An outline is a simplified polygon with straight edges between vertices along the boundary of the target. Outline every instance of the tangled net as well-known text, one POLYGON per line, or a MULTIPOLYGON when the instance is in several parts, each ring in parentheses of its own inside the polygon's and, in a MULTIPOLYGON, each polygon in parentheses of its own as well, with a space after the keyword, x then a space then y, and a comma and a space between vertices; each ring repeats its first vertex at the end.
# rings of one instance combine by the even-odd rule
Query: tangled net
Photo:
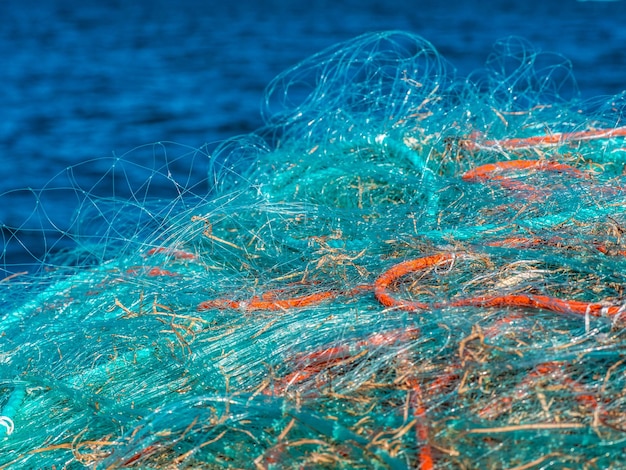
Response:
POLYGON ((626 447, 625 233, 626 228, 624 95, 582 104, 567 60, 535 51, 521 39, 498 42, 484 69, 461 79, 428 42, 411 34, 392 32, 366 35, 323 51, 277 77, 268 87, 263 111, 267 125, 253 135, 235 138, 210 151, 160 143, 139 149, 124 157, 87 163, 105 170, 87 187, 77 181, 84 168, 70 168, 41 191, 31 191, 37 207, 23 226, 3 228, 5 245, 26 243, 22 237, 40 234, 49 245, 37 274, 14 272, 8 264, 0 288, 3 310, 0 326, 0 468, 424 468, 618 468, 626 447), (79 204, 74 217, 61 225, 44 201, 69 196, 79 204), (139 188, 127 183, 144 173, 148 176, 139 188))

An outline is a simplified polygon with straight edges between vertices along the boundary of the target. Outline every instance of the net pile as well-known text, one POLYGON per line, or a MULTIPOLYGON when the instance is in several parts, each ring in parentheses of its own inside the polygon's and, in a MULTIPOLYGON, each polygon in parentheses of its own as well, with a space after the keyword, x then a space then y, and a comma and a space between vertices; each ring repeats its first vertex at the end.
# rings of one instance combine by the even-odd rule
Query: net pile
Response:
POLYGON ((519 38, 498 42, 484 69, 463 78, 423 38, 400 32, 368 34, 321 52, 277 77, 268 87, 263 111, 267 125, 254 134, 235 138, 213 149, 188 149, 165 142, 137 149, 124 157, 85 163, 104 170, 87 186, 75 176, 83 166, 70 168, 41 191, 32 191, 37 207, 23 225, 3 229, 5 245, 24 243, 24 233, 38 234, 49 244, 38 274, 23 274, 7 264, 0 290, 3 307, 0 326, 0 467, 49 468, 549 468, 617 468, 626 448, 626 338, 624 333, 626 246, 624 95, 580 103, 568 61, 554 55, 539 53, 519 38), (77 201, 76 215, 62 223, 45 207, 47 198, 77 201), (140 188, 128 183, 145 174, 140 188))

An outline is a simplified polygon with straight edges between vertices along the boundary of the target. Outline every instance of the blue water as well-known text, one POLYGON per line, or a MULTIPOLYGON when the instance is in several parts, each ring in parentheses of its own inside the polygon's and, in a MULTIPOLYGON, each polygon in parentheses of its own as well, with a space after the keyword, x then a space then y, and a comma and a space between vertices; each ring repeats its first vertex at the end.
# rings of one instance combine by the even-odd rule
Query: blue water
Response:
MULTIPOLYGON (((53 175, 76 163, 103 156, 121 155, 139 145, 160 141, 173 141, 194 147, 252 131, 263 124, 259 111, 265 85, 277 74, 323 48, 369 31, 400 29, 419 34, 431 42, 463 75, 483 65, 495 40, 510 35, 525 37, 540 50, 561 53, 571 60, 583 99, 626 90, 626 1, 533 0, 529 1, 498 0, 474 4, 462 0, 412 2, 365 0, 336 1, 240 0, 205 1, 195 0, 78 1, 64 0, 8 0, 1 5, 3 19, 0 34, 0 56, 4 59, 0 92, 0 162, 4 176, 0 181, 0 204, 0 223, 6 241, 10 231, 5 227, 28 227, 28 216, 35 201, 29 192, 12 192, 18 188, 44 186, 53 175)), ((14 243, 2 248, 4 264, 32 260, 24 246, 14 243)), ((71 208, 71 202, 59 196, 55 202, 61 220, 71 208)), ((36 256, 46 247, 27 246, 36 256)), ((87 164, 77 170, 98 171, 87 164)), ((42 244, 35 236, 31 243, 42 244)))

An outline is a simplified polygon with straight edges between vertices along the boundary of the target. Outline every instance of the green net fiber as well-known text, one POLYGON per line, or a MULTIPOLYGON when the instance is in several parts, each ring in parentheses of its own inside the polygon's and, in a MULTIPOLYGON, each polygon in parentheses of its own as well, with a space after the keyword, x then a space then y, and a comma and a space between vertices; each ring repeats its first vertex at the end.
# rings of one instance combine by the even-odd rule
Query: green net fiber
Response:
POLYGON ((268 85, 262 112, 267 125, 255 133, 197 150, 165 142, 141 147, 123 156, 86 162, 61 172, 44 188, 2 194, 4 202, 18 195, 33 199, 33 212, 2 231, 5 247, 39 241, 45 252, 30 251, 40 269, 31 275, 5 262, 0 292, 0 468, 269 468, 484 468, 622 468, 626 450, 626 239, 624 94, 582 103, 567 59, 539 52, 519 38, 497 42, 483 69, 462 78, 425 39, 399 31, 365 35, 323 51, 280 75, 268 85), (59 214, 50 208, 61 199, 74 215, 59 214))

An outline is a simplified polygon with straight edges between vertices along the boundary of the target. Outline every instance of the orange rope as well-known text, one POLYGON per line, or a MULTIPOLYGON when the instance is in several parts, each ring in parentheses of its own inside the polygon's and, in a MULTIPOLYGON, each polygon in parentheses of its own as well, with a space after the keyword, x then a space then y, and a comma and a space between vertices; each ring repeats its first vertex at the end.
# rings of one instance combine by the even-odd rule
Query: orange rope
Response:
POLYGON ((569 142, 576 142, 600 139, 608 139, 618 137, 626 136, 626 127, 611 128, 581 131, 566 133, 556 133, 540 136, 536 136, 496 140, 488 140, 480 143, 473 140, 467 140, 463 142, 464 147, 473 150, 477 150, 487 148, 500 148, 510 150, 515 150, 526 149, 536 147, 557 146, 569 142))
POLYGON ((532 169, 544 171, 552 171, 565 172, 577 177, 582 177, 586 175, 583 172, 569 165, 547 160, 514 160, 510 161, 504 161, 483 165, 468 171, 462 177, 463 180, 477 180, 500 179, 502 177, 494 177, 490 174, 500 171, 524 169, 532 169))
POLYGON ((297 384, 316 377, 322 372, 353 357, 360 350, 368 348, 377 348, 394 345, 395 343, 411 341, 419 335, 419 328, 406 328, 379 333, 375 333, 366 338, 349 345, 332 346, 299 355, 292 360, 295 364, 297 369, 277 381, 272 390, 268 390, 267 394, 284 394, 290 386, 297 384))
POLYGON ((197 257, 194 254, 186 251, 161 247, 156 247, 158 248, 153 248, 149 250, 146 254, 150 256, 159 254, 163 254, 167 255, 172 256, 176 259, 191 260, 195 259, 197 257))
POLYGON ((431 309, 430 304, 420 302, 403 300, 396 300, 388 291, 388 287, 398 279, 410 273, 422 270, 426 268, 433 267, 453 259, 455 255, 448 253, 444 253, 406 261, 395 265, 391 268, 383 273, 375 282, 374 287, 374 292, 376 297, 381 304, 387 307, 392 307, 397 309, 413 311, 419 309, 431 309))
POLYGON ((413 409, 413 415, 416 420, 416 438, 420 446, 418 457, 419 465, 419 470, 430 470, 434 469, 434 462, 431 447, 429 443, 429 431, 427 423, 426 411, 426 407, 423 400, 422 391, 419 382, 415 378, 411 377, 407 380, 411 388, 410 397, 410 403, 413 409))
POLYGON ((371 285, 364 284, 358 285, 346 292, 329 290, 301 296, 284 299, 276 299, 277 290, 264 293, 261 297, 255 296, 251 299, 239 301, 226 299, 216 299, 203 302, 198 305, 197 310, 201 311, 213 309, 240 309, 248 311, 256 311, 260 310, 273 311, 310 306, 336 297, 340 295, 345 295, 352 296, 372 289, 371 285))
POLYGON ((538 192, 539 190, 531 186, 505 177, 497 174, 499 172, 529 169, 543 171, 551 171, 568 173, 573 176, 579 178, 588 176, 585 173, 571 166, 553 161, 543 160, 515 160, 511 161, 505 161, 488 164, 483 165, 468 171, 462 175, 462 179, 466 181, 497 181, 502 187, 513 190, 538 192))
POLYGON ((287 299, 273 299, 267 300, 256 296, 251 299, 243 301, 238 301, 223 299, 216 299, 203 302, 198 305, 197 310, 202 311, 216 308, 219 309, 240 309, 248 311, 265 310, 270 311, 283 310, 291 308, 303 307, 315 304, 328 299, 336 297, 339 293, 331 291, 320 292, 287 299))
POLYGON ((509 237, 509 238, 498 240, 494 240, 489 242, 485 242, 484 245, 488 246, 510 248, 518 248, 542 245, 555 246, 561 246, 565 243, 560 237, 554 237, 549 240, 545 240, 537 237, 509 237))
POLYGON ((626 310, 626 305, 609 305, 584 301, 560 299, 544 295, 516 294, 510 294, 498 296, 481 296, 449 302, 427 303, 395 299, 388 291, 389 286, 400 278, 408 274, 452 260, 456 256, 448 252, 398 263, 382 274, 375 282, 375 294, 380 303, 386 306, 408 311, 423 310, 448 306, 508 307, 520 307, 544 309, 561 313, 571 313, 580 315, 603 316, 617 316, 626 310))
POLYGON ((607 316, 614 316, 620 314, 626 309, 626 305, 604 305, 600 303, 595 303, 583 301, 560 299, 544 295, 510 294, 511 295, 495 296, 491 297, 483 296, 456 301, 449 304, 451 306, 469 306, 492 307, 524 307, 549 310, 560 313, 569 313, 581 315, 588 315, 596 317, 607 316))

